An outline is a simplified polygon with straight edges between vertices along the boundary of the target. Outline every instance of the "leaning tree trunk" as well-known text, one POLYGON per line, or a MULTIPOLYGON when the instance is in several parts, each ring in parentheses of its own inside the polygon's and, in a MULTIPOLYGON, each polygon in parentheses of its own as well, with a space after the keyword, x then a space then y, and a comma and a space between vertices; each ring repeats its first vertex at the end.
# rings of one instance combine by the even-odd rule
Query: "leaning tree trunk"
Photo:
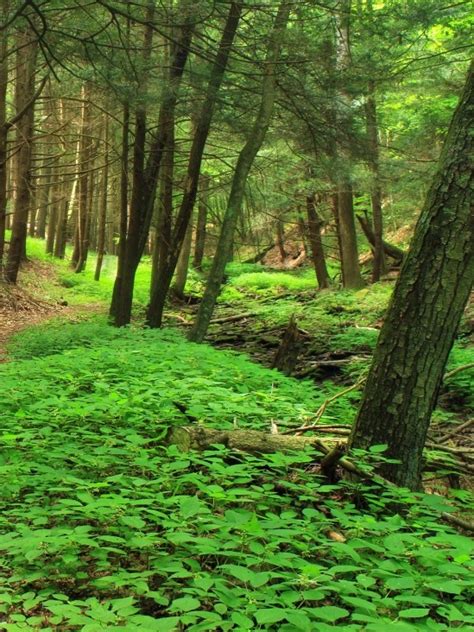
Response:
POLYGON ((448 356, 454 340, 461 315, 469 296, 474 279, 474 219, 473 206, 474 176, 472 164, 474 145, 472 126, 474 111, 474 64, 471 65, 464 91, 453 118, 440 161, 439 169, 433 181, 418 222, 409 252, 405 259, 379 339, 359 412, 350 440, 351 447, 366 448, 375 444, 388 444, 386 456, 400 462, 382 464, 381 473, 388 479, 402 486, 416 489, 420 485, 423 448, 448 356))
POLYGON ((24 256, 26 246, 27 226, 32 184, 32 148, 34 124, 35 71, 37 51, 37 43, 34 33, 28 29, 19 32, 18 39, 15 97, 17 114, 24 112, 17 122, 17 142, 19 146, 16 157, 17 173, 17 190, 8 258, 5 269, 5 279, 11 283, 16 283, 21 261, 24 256))
POLYGON ((248 139, 239 155, 235 169, 231 190, 224 217, 217 247, 203 297, 193 328, 188 339, 200 343, 205 337, 223 279, 226 265, 229 260, 229 255, 232 251, 234 232, 244 198, 246 182, 256 156, 263 142, 271 120, 276 93, 276 85, 277 67, 283 39, 290 13, 290 3, 284 0, 280 4, 269 41, 262 90, 260 107, 248 139))

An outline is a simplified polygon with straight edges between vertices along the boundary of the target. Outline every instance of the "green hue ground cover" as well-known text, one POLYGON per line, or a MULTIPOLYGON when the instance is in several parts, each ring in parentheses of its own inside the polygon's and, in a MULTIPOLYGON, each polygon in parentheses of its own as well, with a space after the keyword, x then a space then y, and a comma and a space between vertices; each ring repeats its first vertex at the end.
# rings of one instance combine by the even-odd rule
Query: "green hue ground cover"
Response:
POLYGON ((271 418, 283 425, 296 422, 317 408, 328 393, 255 365, 241 355, 189 344, 176 332, 108 328, 104 320, 74 325, 58 324, 21 333, 11 351, 19 357, 26 350, 33 358, 1 366, 0 503, 0 628, 12 632, 24 630, 127 630, 282 630, 442 630, 474 627, 472 541, 440 523, 436 505, 444 505, 443 499, 400 492, 409 512, 403 517, 386 511, 394 492, 353 484, 328 485, 311 470, 312 453, 260 457, 230 454, 221 446, 202 454, 182 454, 162 444, 169 424, 189 423, 175 404, 185 405, 189 413, 213 427, 238 425, 267 429, 271 418), (330 539, 329 530, 345 535, 345 543, 330 539))

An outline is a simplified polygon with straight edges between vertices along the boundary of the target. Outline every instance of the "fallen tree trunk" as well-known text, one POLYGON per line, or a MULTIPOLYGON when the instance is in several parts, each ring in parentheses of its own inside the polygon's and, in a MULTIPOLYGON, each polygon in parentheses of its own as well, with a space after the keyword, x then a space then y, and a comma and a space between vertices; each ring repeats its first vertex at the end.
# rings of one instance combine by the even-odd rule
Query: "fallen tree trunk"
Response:
POLYGON ((207 449, 213 445, 220 444, 230 448, 250 453, 273 453, 279 451, 286 452, 312 447, 326 455, 333 449, 314 437, 274 434, 247 429, 217 430, 197 425, 194 426, 181 426, 170 429, 167 439, 168 444, 176 445, 183 451, 207 449))
POLYGON ((273 242, 273 243, 267 246, 262 250, 259 252, 254 256, 248 259, 243 262, 245 264, 249 264, 260 263, 265 257, 275 246, 275 242, 273 242))
MULTIPOLYGON (((401 249, 383 240, 382 244, 385 253, 396 261, 396 262, 401 263, 406 253, 401 249)), ((367 239, 371 247, 375 248, 375 236, 372 228, 368 220, 364 217, 360 215, 356 215, 356 216, 367 239)))

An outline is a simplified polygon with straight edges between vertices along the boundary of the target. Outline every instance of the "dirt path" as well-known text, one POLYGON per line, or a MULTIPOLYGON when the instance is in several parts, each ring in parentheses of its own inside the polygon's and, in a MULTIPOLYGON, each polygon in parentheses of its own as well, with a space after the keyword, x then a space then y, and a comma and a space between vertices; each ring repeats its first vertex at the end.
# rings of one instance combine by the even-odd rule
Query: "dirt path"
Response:
POLYGON ((27 290, 21 288, 8 286, 0 284, 0 363, 8 362, 7 343, 12 336, 25 328, 43 323, 56 317, 60 317, 67 320, 73 320, 85 314, 98 313, 104 309, 102 304, 79 305, 70 306, 58 303, 49 303, 32 296, 27 290))

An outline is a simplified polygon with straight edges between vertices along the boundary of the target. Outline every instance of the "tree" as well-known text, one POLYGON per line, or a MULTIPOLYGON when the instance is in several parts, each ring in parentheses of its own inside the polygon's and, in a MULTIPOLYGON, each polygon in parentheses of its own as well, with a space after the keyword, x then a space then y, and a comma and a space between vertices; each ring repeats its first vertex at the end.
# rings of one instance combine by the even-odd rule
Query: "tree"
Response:
POLYGON ((197 194, 203 156, 220 88, 223 81, 244 4, 243 0, 233 0, 230 4, 229 11, 217 52, 214 59, 204 100, 196 122, 194 135, 189 157, 184 192, 171 239, 166 260, 156 276, 152 285, 150 296, 150 301, 147 313, 147 324, 152 327, 160 327, 166 298, 186 234, 188 224, 191 218, 197 194))
POLYGON ((189 337, 192 341, 201 342, 206 334, 223 278, 225 269, 232 249, 235 227, 240 213, 245 192, 245 185, 254 160, 263 142, 271 120, 276 93, 276 86, 277 66, 280 56, 282 41, 289 17, 290 9, 290 3, 283 0, 279 6, 269 41, 262 87, 260 107, 247 141, 239 154, 233 177, 231 189, 218 243, 204 293, 194 325, 189 337))
POLYGON ((417 488, 421 483, 422 454, 431 417, 437 398, 449 352, 452 346, 460 319, 474 280, 474 172, 472 162, 474 147, 472 124, 474 113, 474 64, 471 64, 463 94, 453 117, 440 160, 437 174, 434 178, 418 222, 410 249, 402 268, 384 324, 382 328, 356 422, 349 442, 352 448, 366 448, 375 444, 388 444, 387 456, 400 462, 382 464, 381 473, 388 479, 402 486, 417 488))
POLYGON ((18 152, 16 157, 17 179, 17 191, 10 243, 7 261, 5 268, 5 279, 10 283, 16 283, 21 261, 24 256, 26 245, 27 228, 32 182, 32 151, 34 120, 35 83, 37 50, 38 44, 32 28, 26 25, 18 30, 18 36, 16 56, 16 75, 15 94, 17 121, 16 136, 18 147, 18 152))

